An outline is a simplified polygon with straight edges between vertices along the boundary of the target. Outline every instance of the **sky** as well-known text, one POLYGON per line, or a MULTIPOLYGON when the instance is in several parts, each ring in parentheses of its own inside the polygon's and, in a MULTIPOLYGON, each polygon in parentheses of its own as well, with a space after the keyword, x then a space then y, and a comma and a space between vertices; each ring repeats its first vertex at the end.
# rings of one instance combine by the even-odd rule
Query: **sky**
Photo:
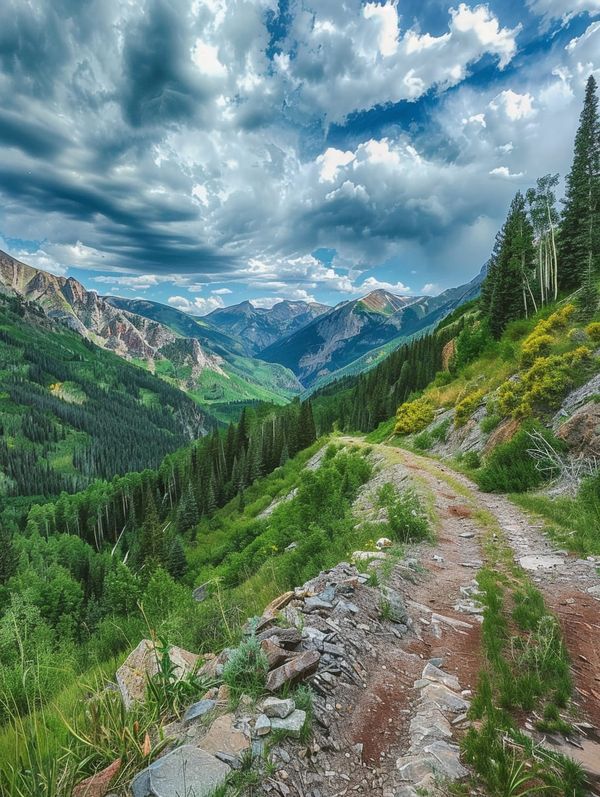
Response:
POLYGON ((198 315, 247 299, 265 308, 284 298, 336 304, 381 287, 396 293, 433 294, 471 279, 485 262, 514 192, 528 189, 542 174, 568 171, 585 82, 591 72, 600 78, 600 0, 491 0, 485 4, 424 0, 6 0, 0 4, 0 248, 37 267, 76 278, 98 293, 152 299, 198 315))

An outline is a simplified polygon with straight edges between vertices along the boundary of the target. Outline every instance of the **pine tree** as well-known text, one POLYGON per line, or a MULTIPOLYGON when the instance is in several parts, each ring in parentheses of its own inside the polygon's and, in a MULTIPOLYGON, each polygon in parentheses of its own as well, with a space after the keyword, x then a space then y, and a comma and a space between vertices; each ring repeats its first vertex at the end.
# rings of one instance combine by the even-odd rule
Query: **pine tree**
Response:
POLYGON ((154 500, 151 493, 148 490, 145 506, 145 517, 142 526, 140 536, 140 557, 145 564, 151 567, 161 566, 165 560, 165 542, 163 529, 159 519, 154 500))
POLYGON ((16 571, 18 564, 18 555, 13 540, 11 531, 4 525, 0 523, 0 585, 6 583, 16 571))
POLYGON ((499 338, 509 322, 525 315, 526 309, 523 299, 525 282, 529 279, 533 257, 533 231, 525 211, 525 199, 519 191, 512 201, 507 218, 501 232, 498 251, 494 258, 489 309, 490 329, 495 338, 499 338))
POLYGON ((166 566, 169 573, 173 578, 181 578, 187 570, 187 562, 183 544, 181 539, 177 534, 170 543, 166 566))
POLYGON ((198 509, 193 489, 189 482, 187 488, 180 502, 177 517, 177 530, 181 533, 185 533, 195 526, 198 521, 199 517, 198 509))
POLYGON ((575 139, 573 164, 566 180, 566 188, 560 235, 560 262, 559 287, 568 290, 576 289, 582 284, 588 271, 595 275, 598 269, 600 257, 600 122, 598 114, 598 99, 596 95, 596 81, 591 75, 587 81, 584 103, 575 139))
POLYGON ((311 401, 306 401, 301 404, 298 420, 298 444, 299 450, 303 450, 313 444, 316 439, 316 431, 312 409, 311 401))

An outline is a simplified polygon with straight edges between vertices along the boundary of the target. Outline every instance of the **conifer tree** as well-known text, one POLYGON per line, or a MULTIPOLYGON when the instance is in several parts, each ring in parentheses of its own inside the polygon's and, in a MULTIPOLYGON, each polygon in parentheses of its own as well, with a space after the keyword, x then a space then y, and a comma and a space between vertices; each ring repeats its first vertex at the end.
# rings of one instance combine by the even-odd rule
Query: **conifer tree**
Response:
POLYGON ((559 286, 567 291, 580 287, 589 270, 593 276, 597 273, 600 257, 600 125, 595 79, 591 75, 587 82, 584 102, 575 139, 573 164, 566 180, 566 188, 560 235, 560 261, 559 286))
POLYGON ((312 409, 311 401, 306 401, 300 404, 300 411, 298 419, 298 444, 299 450, 303 450, 313 444, 316 439, 316 431, 312 409))
POLYGON ((182 541, 180 537, 176 534, 173 538, 170 544, 169 549, 166 566, 169 573, 173 578, 181 578, 187 570, 187 563, 184 549, 182 541))

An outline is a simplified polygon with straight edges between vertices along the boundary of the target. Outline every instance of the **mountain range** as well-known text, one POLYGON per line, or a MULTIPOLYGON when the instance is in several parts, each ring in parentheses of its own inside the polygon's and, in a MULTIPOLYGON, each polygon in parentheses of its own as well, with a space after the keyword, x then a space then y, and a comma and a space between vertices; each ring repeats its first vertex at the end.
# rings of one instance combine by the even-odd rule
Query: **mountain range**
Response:
POLYGON ((280 403, 346 373, 366 370, 404 340, 425 331, 461 304, 477 296, 484 270, 469 283, 445 291, 437 296, 403 296, 379 289, 332 307, 314 302, 282 300, 270 308, 257 307, 249 301, 218 309, 201 318, 156 302, 97 294, 73 278, 56 276, 32 267, 0 251, 0 289, 38 304, 50 318, 60 321, 89 340, 136 363, 185 390, 217 417, 225 420, 237 403, 262 400, 280 403))

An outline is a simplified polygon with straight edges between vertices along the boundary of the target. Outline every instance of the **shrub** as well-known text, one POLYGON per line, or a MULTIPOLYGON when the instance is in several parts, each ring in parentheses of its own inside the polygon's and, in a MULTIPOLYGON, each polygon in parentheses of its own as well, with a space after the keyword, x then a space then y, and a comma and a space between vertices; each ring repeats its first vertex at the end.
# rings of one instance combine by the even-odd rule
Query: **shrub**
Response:
POLYGON ((397 409, 396 418, 395 434, 409 434, 421 431, 433 421, 435 413, 433 404, 428 397, 423 397, 404 403, 397 409))
POLYGON ((232 698, 237 699, 243 694, 247 694, 253 697, 259 697, 264 688, 269 667, 267 658, 255 636, 251 636, 236 648, 224 666, 223 675, 223 680, 230 687, 232 698))
POLYGON ((405 490, 400 493, 392 483, 386 483, 380 489, 378 495, 380 506, 384 507, 387 511, 390 533, 393 538, 402 542, 418 541, 428 536, 430 531, 429 521, 418 496, 413 490, 405 490))
POLYGON ((592 322, 585 327, 585 331, 594 343, 600 343, 600 322, 592 322))
POLYGON ((532 442, 527 432, 536 428, 555 449, 561 450, 563 445, 550 431, 537 424, 529 424, 522 429, 509 441, 496 447, 492 452, 483 466, 476 475, 476 480, 481 489, 487 492, 523 492, 538 487, 548 478, 552 476, 552 472, 540 470, 532 457, 527 452, 532 446, 532 442))
POLYGON ((498 405, 500 412, 504 415, 512 414, 519 419, 529 417, 536 411, 543 411, 558 406, 566 392, 574 386, 577 374, 582 372, 582 368, 591 361, 592 353, 588 347, 580 346, 572 351, 562 354, 538 358, 517 382, 509 380, 501 385, 498 391, 498 405))
POLYGON ((480 389, 468 395, 464 398, 456 405, 455 412, 454 424, 456 428, 463 426, 481 403, 485 395, 485 391, 480 389))
POLYGON ((482 420, 480 426, 482 431, 487 434, 493 431, 500 424, 501 420, 501 416, 495 413, 492 413, 485 416, 482 420))
POLYGON ((534 332, 526 338, 522 345, 522 360, 523 364, 531 364, 538 357, 549 353, 554 338, 548 334, 541 334, 534 332))
POLYGON ((478 358, 484 351, 489 346, 493 344, 493 339, 488 326, 487 322, 478 322, 474 324, 467 326, 461 331, 456 340, 456 352, 452 366, 454 370, 458 370, 478 358))
POLYGON ((433 428, 429 433, 431 437, 434 441, 441 442, 445 442, 447 438, 447 435, 451 422, 449 418, 443 421, 433 428))
POLYGON ((470 451, 465 453, 462 459, 462 462, 465 467, 472 470, 476 470, 480 467, 481 463, 479 454, 474 451, 470 451))

